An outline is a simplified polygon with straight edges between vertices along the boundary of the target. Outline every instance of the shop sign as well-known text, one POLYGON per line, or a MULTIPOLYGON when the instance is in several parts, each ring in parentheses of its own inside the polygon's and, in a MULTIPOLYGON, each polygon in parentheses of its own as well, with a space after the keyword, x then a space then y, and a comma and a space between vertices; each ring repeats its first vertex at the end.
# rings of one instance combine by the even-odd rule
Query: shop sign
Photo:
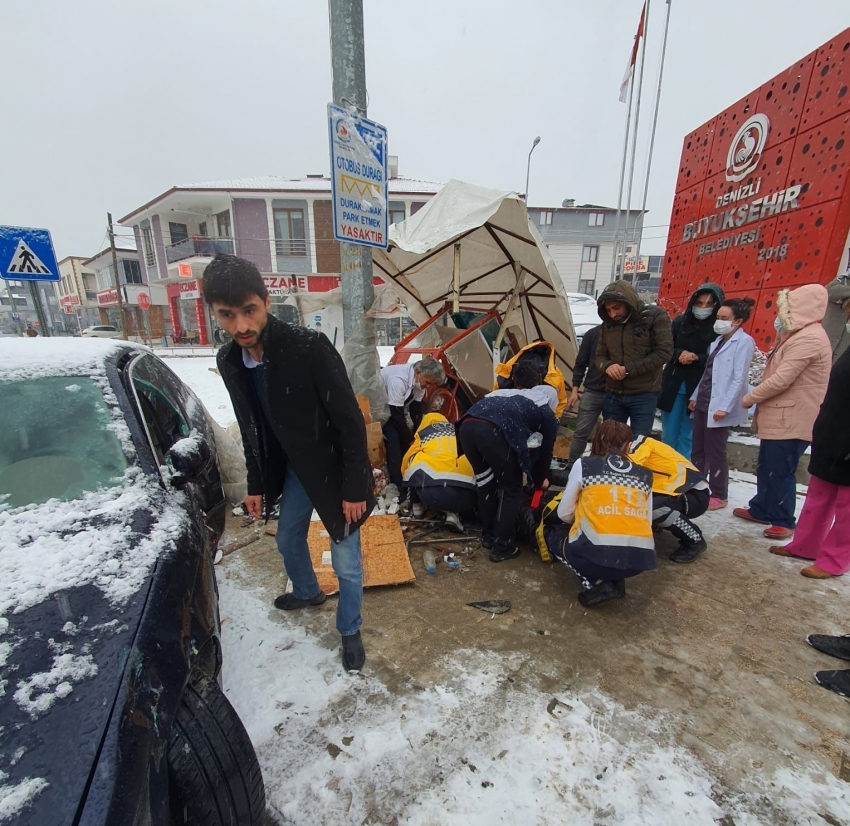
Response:
POLYGON ((179 285, 180 300, 186 300, 197 299, 201 298, 201 291, 199 282, 196 280, 189 282, 181 282, 179 285))
POLYGON ((309 292, 309 286, 308 277, 303 275, 291 275, 267 276, 263 276, 263 280, 270 296, 284 296, 289 295, 294 292, 309 292))
POLYGON ((117 292, 115 288, 108 289, 97 292, 97 302, 98 306, 108 306, 117 305, 118 301, 117 292))

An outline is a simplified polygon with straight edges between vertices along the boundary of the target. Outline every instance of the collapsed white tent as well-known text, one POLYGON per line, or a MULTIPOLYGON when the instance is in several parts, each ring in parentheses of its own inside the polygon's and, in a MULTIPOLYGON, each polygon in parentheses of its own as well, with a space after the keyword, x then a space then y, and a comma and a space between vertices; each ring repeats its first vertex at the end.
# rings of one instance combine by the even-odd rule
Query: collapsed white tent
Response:
POLYGON ((423 324, 458 296, 460 308, 482 312, 498 311, 506 320, 508 329, 522 346, 540 340, 550 342, 556 350, 558 364, 570 384, 577 351, 569 306, 557 268, 535 226, 529 221, 524 201, 515 193, 495 191, 452 180, 414 216, 390 228, 390 249, 373 251, 375 274, 394 285, 416 323, 423 324), (455 265, 455 255, 459 253, 459 269, 455 265))

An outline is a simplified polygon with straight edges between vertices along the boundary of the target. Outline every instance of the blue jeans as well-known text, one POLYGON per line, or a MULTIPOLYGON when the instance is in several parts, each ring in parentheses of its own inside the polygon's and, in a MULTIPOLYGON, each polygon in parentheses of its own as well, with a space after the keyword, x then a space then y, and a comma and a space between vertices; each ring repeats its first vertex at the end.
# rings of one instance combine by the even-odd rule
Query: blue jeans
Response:
POLYGON ((757 472, 757 494, 749 502, 749 513, 757 519, 769 522, 773 526, 794 529, 796 525, 795 513, 796 499, 796 480, 795 475, 799 461, 808 446, 809 442, 795 439, 779 440, 762 439, 760 445, 757 472))
MULTIPOLYGON (((280 511, 276 541, 278 549, 282 556, 287 574, 293 585, 293 593, 296 598, 309 599, 319 593, 320 589, 311 561, 307 539, 313 509, 313 505, 291 466, 287 468, 280 505, 280 511)), ((359 530, 355 530, 340 543, 330 542, 333 569, 339 581, 339 598, 337 607, 336 626, 342 636, 354 635, 362 625, 361 607, 362 603, 362 569, 359 530)))
POLYGON ((603 419, 611 419, 624 423, 630 423, 634 436, 651 436, 653 426, 658 394, 649 392, 627 395, 619 395, 606 390, 603 413, 603 419))
POLYGON ((679 388, 672 408, 669 412, 661 411, 662 427, 661 441, 671 447, 687 459, 691 460, 693 433, 693 420, 688 414, 688 399, 684 383, 679 388))

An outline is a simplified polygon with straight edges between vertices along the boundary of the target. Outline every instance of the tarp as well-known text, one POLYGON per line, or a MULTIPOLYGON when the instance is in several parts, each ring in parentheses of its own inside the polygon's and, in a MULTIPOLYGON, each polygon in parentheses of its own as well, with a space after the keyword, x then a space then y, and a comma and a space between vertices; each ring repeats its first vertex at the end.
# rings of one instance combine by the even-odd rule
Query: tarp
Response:
POLYGON ((570 381, 577 352, 574 330, 565 291, 555 264, 536 228, 528 217, 524 201, 515 193, 490 190, 453 179, 415 215, 391 227, 389 250, 373 250, 374 273, 394 285, 414 321, 423 324, 453 298, 454 243, 460 242, 460 303, 463 308, 486 312, 495 309, 504 315, 519 277, 524 278, 519 300, 507 323, 522 345, 538 340, 548 341, 556 347, 558 365, 570 381))

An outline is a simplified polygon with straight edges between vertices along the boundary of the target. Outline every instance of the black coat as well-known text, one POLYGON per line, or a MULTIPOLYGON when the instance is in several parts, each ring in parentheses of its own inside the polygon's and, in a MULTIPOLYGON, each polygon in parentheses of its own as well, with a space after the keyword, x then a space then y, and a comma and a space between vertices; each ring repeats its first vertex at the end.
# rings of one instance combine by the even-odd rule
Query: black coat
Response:
POLYGON ((242 437, 248 474, 248 495, 264 495, 266 515, 282 491, 287 463, 291 464, 333 541, 340 542, 347 533, 341 502, 366 502, 366 514, 349 529, 355 530, 366 520, 374 505, 372 472, 368 457, 365 422, 352 390, 342 359, 325 335, 305 328, 285 324, 270 315, 261 337, 266 390, 274 438, 262 439, 255 412, 249 380, 242 359, 242 349, 232 341, 220 349, 217 356, 218 367, 232 400, 242 437))
POLYGON ((723 290, 715 284, 705 283, 692 294, 685 312, 675 318, 672 323, 673 345, 673 356, 664 369, 662 377, 662 386, 658 402, 658 409, 669 413, 673 408, 679 388, 684 382, 688 399, 696 388, 705 370, 711 343, 718 337, 713 328, 718 310, 725 297, 723 290), (708 319, 699 320, 694 317, 692 309, 698 295, 705 292, 713 293, 715 301, 715 310, 708 319), (698 355, 698 360, 688 365, 681 364, 678 359, 683 351, 688 351, 698 355))
POLYGON ((829 483, 850 487, 850 348, 842 354, 831 370, 827 391, 814 425, 809 470, 811 474, 829 483))
POLYGON ((595 354, 597 349, 601 326, 600 324, 586 332, 583 338, 575 363, 573 374, 573 387, 578 388, 584 385, 584 389, 599 392, 606 392, 606 376, 598 370, 594 362, 595 354))

